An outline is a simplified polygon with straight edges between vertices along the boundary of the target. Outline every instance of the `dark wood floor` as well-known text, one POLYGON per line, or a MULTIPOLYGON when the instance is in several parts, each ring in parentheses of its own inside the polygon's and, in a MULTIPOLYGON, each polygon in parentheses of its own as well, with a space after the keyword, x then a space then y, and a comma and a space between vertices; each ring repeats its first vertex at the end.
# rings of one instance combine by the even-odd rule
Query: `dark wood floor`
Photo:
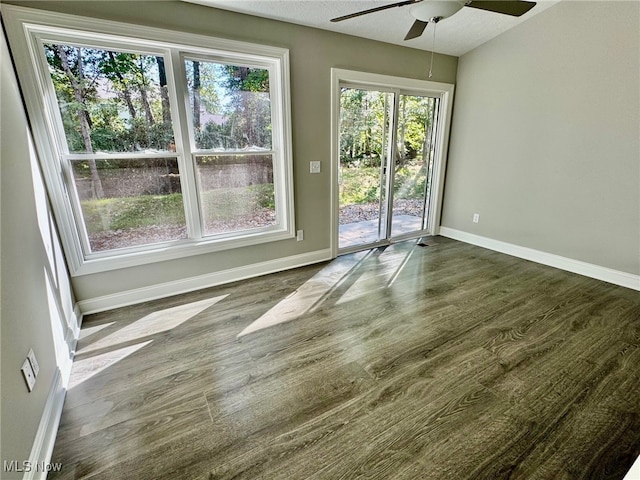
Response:
POLYGON ((530 479, 622 479, 640 452, 640 293, 440 237, 434 237, 425 248, 409 242, 341 257, 335 261, 86 317, 52 461, 64 463, 63 472, 49 478, 138 479, 530 479))

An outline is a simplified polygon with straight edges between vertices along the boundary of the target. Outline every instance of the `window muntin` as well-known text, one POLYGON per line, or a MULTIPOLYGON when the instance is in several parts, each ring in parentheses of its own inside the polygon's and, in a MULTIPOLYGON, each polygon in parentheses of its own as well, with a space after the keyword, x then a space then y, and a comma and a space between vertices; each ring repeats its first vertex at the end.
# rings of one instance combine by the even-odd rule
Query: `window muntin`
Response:
MULTIPOLYGON (((61 235, 72 275, 92 273, 215 251, 292 238, 294 234, 293 183, 291 153, 288 51, 284 49, 179 32, 16 7, 6 7, 3 13, 20 80, 24 90, 28 112, 32 116, 35 139, 53 206, 61 229, 61 235), (200 198, 197 157, 218 152, 198 148, 193 139, 184 60, 192 57, 220 65, 244 66, 268 71, 271 118, 271 146, 236 151, 236 153, 258 151, 271 155, 274 187, 266 186, 267 196, 273 191, 272 221, 260 223, 249 228, 223 232, 205 227, 200 198), (146 145, 142 148, 111 146, 90 153, 67 142, 67 134, 74 125, 65 130, 44 47, 62 45, 100 50, 103 55, 116 54, 162 57, 164 61, 174 143, 146 145), (111 248, 99 247, 94 238, 89 238, 96 226, 95 217, 89 218, 89 209, 77 189, 76 180, 81 174, 73 168, 86 170, 93 161, 99 168, 102 160, 154 161, 164 157, 173 164, 169 174, 180 184, 186 229, 181 225, 179 235, 170 240, 156 237, 111 248), (178 173, 172 173, 177 163, 178 173)), ((126 239, 116 228, 111 233, 126 239)), ((98 178, 107 174, 98 168, 98 178)), ((106 225, 113 225, 113 219, 107 218, 106 225)), ((263 200, 262 204, 271 207, 270 201, 263 200)), ((108 101, 110 97, 106 94, 100 101, 108 101)))

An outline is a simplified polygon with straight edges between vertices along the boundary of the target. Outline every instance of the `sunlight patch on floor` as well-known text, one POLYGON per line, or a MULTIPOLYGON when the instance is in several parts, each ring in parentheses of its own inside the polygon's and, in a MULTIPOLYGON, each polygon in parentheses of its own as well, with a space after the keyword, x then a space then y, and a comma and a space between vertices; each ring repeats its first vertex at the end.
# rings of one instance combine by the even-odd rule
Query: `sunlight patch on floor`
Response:
POLYGON ((122 328, 107 336, 81 348, 79 352, 84 353, 101 349, 137 340, 149 336, 173 329, 177 327, 228 296, 229 294, 207 299, 154 312, 122 328))
POLYGON ((79 340, 82 340, 87 338, 95 333, 96 333, 114 324, 116 322, 111 322, 100 325, 98 325, 90 327, 82 328, 79 335, 79 340))
POLYGON ((124 359, 153 341, 151 340, 142 343, 133 345, 116 350, 111 351, 84 359, 74 361, 73 370, 69 382, 68 391, 84 382, 95 375, 103 371, 112 365, 124 359))
POLYGON ((293 320, 313 311, 320 305, 327 296, 343 283, 352 271, 366 258, 371 255, 371 251, 365 251, 338 258, 332 262, 297 289, 248 326, 236 336, 239 338, 250 333, 293 320))
POLYGON ((386 263, 389 268, 383 269, 385 273, 381 274, 373 270, 363 272, 353 283, 337 302, 338 305, 353 301, 373 291, 389 288, 395 283, 415 250, 416 249, 396 251, 392 245, 377 257, 378 263, 386 263))

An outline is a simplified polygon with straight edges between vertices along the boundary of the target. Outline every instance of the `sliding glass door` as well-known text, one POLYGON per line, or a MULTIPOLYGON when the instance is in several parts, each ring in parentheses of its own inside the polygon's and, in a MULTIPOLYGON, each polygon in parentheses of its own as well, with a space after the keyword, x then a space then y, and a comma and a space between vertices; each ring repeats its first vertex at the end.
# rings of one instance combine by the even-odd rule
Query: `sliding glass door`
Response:
POLYGON ((340 86, 339 151, 338 183, 339 187, 338 248, 342 251, 350 251, 387 243, 396 240, 421 236, 428 233, 428 218, 435 147, 436 129, 440 101, 438 97, 397 90, 383 90, 362 86, 345 84, 340 86))
POLYGON ((387 168, 391 150, 391 141, 390 128, 393 112, 393 94, 389 92, 346 87, 341 89, 340 106, 340 121, 339 212, 340 248, 359 245, 376 243, 386 238, 386 228, 388 189, 387 168))

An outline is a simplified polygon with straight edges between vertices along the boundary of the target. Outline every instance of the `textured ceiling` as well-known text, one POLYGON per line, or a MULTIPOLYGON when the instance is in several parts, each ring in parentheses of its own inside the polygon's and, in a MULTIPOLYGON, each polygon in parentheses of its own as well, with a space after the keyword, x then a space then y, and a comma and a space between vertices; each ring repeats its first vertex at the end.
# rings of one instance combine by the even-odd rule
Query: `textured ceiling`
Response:
POLYGON ((519 18, 465 7, 454 15, 439 22, 436 27, 435 48, 433 41, 433 24, 429 24, 423 35, 419 38, 407 41, 402 40, 415 20, 410 11, 411 6, 394 8, 335 23, 330 22, 331 18, 379 6, 394 3, 398 0, 196 0, 184 0, 194 3, 318 28, 420 49, 457 56, 462 55, 467 52, 557 3, 560 0, 537 0, 537 6, 519 18))

